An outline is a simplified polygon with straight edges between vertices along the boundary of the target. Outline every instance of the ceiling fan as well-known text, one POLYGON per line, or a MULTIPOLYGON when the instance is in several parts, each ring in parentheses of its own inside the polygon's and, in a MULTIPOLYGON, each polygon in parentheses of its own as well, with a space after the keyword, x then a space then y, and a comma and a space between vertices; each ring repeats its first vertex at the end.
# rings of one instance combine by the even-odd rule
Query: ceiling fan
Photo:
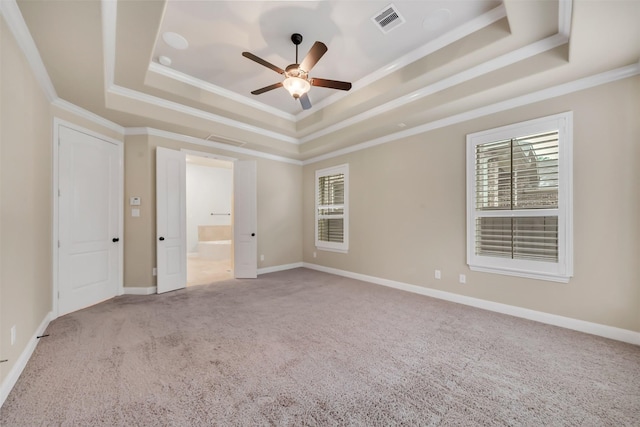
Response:
POLYGON ((280 87, 285 87, 294 99, 299 99, 304 110, 311 109, 311 103, 307 94, 311 86, 315 86, 348 91, 352 88, 352 84, 348 82, 309 77, 309 73, 314 66, 328 50, 326 45, 322 42, 316 41, 301 63, 298 63, 298 45, 302 42, 303 38, 301 34, 295 33, 291 35, 291 40, 296 47, 296 63, 290 65, 284 70, 256 56, 249 52, 243 52, 242 55, 286 77, 283 81, 252 91, 252 95, 258 95, 280 87))

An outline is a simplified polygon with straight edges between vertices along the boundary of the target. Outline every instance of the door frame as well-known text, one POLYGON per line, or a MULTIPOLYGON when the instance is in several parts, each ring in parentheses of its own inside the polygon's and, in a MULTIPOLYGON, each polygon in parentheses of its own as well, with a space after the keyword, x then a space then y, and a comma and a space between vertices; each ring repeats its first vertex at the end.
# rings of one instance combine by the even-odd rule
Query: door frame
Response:
MULTIPOLYGON (((59 202, 58 198, 59 182, 59 128, 63 126, 73 130, 107 142, 115 144, 118 150, 119 167, 118 170, 118 191, 119 195, 118 212, 118 234, 124 241, 124 219, 123 215, 124 211, 124 143, 120 141, 90 130, 79 125, 54 117, 53 121, 52 156, 52 239, 52 309, 53 319, 58 318, 59 270, 58 272, 59 258, 59 249, 58 245, 59 237, 59 202)), ((121 295, 124 293, 123 284, 123 250, 124 244, 118 245, 118 284, 117 295, 121 295)))

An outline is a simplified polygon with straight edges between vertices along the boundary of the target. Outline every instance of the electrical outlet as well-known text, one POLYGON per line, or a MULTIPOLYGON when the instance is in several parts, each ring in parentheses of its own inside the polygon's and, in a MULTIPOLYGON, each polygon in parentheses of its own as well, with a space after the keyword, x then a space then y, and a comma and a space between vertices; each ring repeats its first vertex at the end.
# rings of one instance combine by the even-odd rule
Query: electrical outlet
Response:
POLYGON ((313 254, 313 258, 316 258, 317 256, 317 254, 314 250, 313 254))
POLYGON ((157 276, 157 268, 154 267, 152 270, 152 274, 153 276, 157 276))
POLYGON ((465 284, 466 282, 466 275, 462 274, 460 274, 459 277, 459 281, 461 284, 465 284))
POLYGON ((16 325, 13 325, 11 328, 10 334, 11 340, 11 345, 14 345, 16 340, 16 325))
POLYGON ((260 261, 264 261, 265 259, 264 254, 261 254, 260 257, 260 261))
POLYGON ((441 279, 441 271, 439 270, 435 270, 435 279, 441 279))

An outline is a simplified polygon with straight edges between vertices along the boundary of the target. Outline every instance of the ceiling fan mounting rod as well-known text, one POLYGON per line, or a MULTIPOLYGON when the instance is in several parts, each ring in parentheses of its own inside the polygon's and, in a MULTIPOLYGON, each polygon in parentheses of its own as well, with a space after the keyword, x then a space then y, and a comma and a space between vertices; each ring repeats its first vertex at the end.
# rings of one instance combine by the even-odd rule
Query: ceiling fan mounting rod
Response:
POLYGON ((291 41, 293 42, 296 47, 296 58, 295 63, 298 64, 298 47, 301 43, 303 39, 303 37, 302 35, 298 33, 294 33, 291 37, 291 41))

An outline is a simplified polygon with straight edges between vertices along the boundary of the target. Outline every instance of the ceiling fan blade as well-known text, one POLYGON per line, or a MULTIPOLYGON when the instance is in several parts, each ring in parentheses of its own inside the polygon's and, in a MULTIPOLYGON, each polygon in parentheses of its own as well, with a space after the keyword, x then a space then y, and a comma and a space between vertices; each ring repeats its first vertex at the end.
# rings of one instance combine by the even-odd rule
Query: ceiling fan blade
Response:
POLYGON ((266 67, 271 69, 276 72, 280 74, 284 74, 284 70, 256 56, 249 52, 242 52, 242 56, 243 56, 256 62, 266 67))
POLYGON ((299 99, 303 110, 307 110, 311 108, 311 103, 307 93, 306 93, 299 97, 299 99))
POLYGON ((318 78, 311 78, 310 81, 311 85, 314 86, 329 88, 343 90, 347 91, 351 89, 352 85, 350 82, 337 81, 318 78))
POLYGON ((254 95, 258 95, 266 92, 283 86, 282 82, 279 82, 274 84, 258 89, 251 92, 254 95))
POLYGON ((316 41, 304 59, 300 64, 300 68, 308 73, 320 59, 328 50, 327 46, 323 42, 316 41))

